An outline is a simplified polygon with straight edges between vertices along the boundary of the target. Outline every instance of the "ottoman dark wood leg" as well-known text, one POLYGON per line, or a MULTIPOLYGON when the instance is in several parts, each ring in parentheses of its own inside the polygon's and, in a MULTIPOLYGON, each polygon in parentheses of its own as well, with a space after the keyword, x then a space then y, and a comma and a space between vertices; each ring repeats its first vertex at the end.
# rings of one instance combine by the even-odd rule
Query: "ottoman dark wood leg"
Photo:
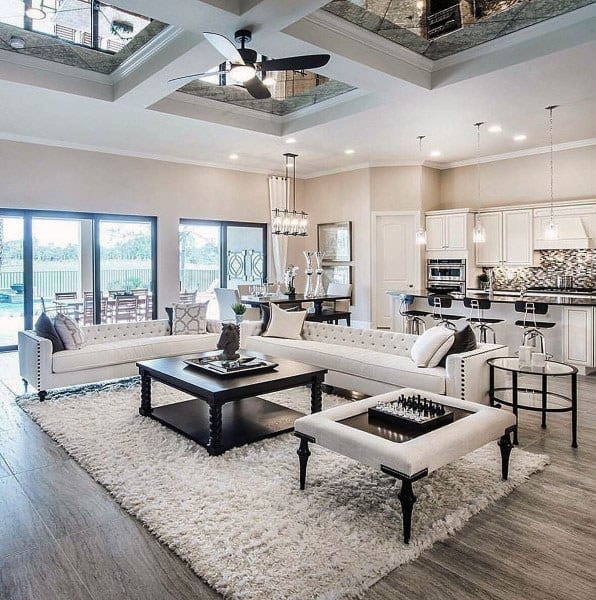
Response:
POLYGON ((398 495, 402 509, 403 529, 404 543, 408 544, 411 536, 411 523, 414 503, 415 503, 417 499, 413 491, 411 479, 402 479, 401 489, 398 495))
POLYGON ((305 490, 306 474, 308 460, 311 454, 309 447, 309 443, 307 438, 301 437, 300 440, 300 444, 297 453, 299 458, 300 468, 300 489, 305 490))
POLYGON ((510 456, 513 446, 510 434, 512 430, 507 430, 503 436, 499 439, 498 444, 500 449, 502 462, 502 476, 503 480, 508 480, 509 460, 510 456))
POLYGON ((151 377, 144 370, 141 374, 141 405, 139 409, 139 413, 143 416, 150 416, 152 411, 151 404, 151 377))

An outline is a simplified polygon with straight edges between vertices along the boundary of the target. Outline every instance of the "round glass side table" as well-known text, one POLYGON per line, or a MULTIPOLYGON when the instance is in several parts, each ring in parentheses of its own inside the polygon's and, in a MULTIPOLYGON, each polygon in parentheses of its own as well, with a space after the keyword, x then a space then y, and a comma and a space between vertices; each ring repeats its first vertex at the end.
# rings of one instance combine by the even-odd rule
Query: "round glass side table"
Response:
MULTIPOLYGON (((489 394, 490 405, 499 404, 512 407, 517 422, 519 409, 542 413, 541 427, 546 428, 546 413, 567 412, 572 412, 572 447, 577 449, 577 367, 556 361, 547 361, 544 367, 520 366, 518 357, 500 357, 487 360, 490 369, 489 394), (548 377, 571 376, 571 397, 548 390, 548 377), (524 387, 519 387, 518 378, 519 374, 536 375, 541 377, 541 385, 540 389, 524 387), (495 370, 511 372, 511 387, 495 387, 495 370)), ((518 445, 518 433, 516 428, 514 435, 514 444, 518 445)))

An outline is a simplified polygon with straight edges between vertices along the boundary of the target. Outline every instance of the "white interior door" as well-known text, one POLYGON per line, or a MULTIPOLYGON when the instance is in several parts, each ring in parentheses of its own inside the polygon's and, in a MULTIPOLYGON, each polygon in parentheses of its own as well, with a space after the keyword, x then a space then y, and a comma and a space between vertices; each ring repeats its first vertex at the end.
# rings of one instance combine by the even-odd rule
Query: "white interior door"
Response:
POLYGON ((416 214, 397 214, 395 215, 376 215, 375 222, 375 252, 373 269, 375 274, 373 294, 374 312, 374 323, 376 327, 390 328, 392 323, 391 297, 386 292, 391 291, 406 291, 419 285, 420 261, 418 248, 415 244, 415 234, 417 223, 416 214))

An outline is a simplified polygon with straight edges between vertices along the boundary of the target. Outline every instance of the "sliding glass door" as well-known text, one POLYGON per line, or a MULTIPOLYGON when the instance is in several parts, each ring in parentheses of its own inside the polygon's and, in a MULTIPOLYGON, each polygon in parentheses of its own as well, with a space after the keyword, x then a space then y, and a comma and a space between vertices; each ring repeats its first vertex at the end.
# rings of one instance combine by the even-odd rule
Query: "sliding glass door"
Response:
POLYGON ((156 318, 156 231, 157 221, 155 217, 141 217, 41 211, 0 209, 0 351, 16 349, 18 331, 32 328, 36 320, 44 309, 52 315, 59 311, 71 316, 82 325, 106 322, 138 321, 156 318))
POLYGON ((181 294, 196 294, 200 298, 214 297, 214 289, 218 287, 236 288, 238 285, 262 283, 267 279, 267 224, 184 220, 180 224, 179 234, 180 246, 180 286, 181 294))
POLYGON ((44 309, 62 312, 87 324, 93 324, 92 300, 93 284, 93 268, 92 241, 93 221, 89 219, 80 219, 53 217, 32 217, 33 286, 33 318, 34 322, 44 309), (90 313, 85 314, 84 294, 91 294, 90 313))
POLYGON ((24 264, 24 223, 22 217, 3 216, 0 211, 0 350, 16 348, 18 331, 23 329, 25 324, 24 264))
POLYGON ((100 304, 99 309, 101 322, 125 322, 143 320, 151 320, 154 316, 155 247, 154 238, 154 226, 152 222, 127 220, 114 218, 102 217, 98 222, 98 246, 100 278, 99 292, 100 304))

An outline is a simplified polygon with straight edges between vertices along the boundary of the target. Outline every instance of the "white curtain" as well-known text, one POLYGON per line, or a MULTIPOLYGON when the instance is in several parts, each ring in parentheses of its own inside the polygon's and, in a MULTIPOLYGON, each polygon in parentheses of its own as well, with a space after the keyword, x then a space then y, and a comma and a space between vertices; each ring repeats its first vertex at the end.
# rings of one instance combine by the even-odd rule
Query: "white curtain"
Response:
MULTIPOLYGON (((283 282, 286 268, 287 258, 288 237, 284 235, 272 235, 272 247, 275 282, 283 282)), ((286 207, 286 181, 285 177, 269 176, 269 194, 271 211, 276 208, 283 209, 286 207)), ((270 216, 273 218, 273 211, 270 216)))

